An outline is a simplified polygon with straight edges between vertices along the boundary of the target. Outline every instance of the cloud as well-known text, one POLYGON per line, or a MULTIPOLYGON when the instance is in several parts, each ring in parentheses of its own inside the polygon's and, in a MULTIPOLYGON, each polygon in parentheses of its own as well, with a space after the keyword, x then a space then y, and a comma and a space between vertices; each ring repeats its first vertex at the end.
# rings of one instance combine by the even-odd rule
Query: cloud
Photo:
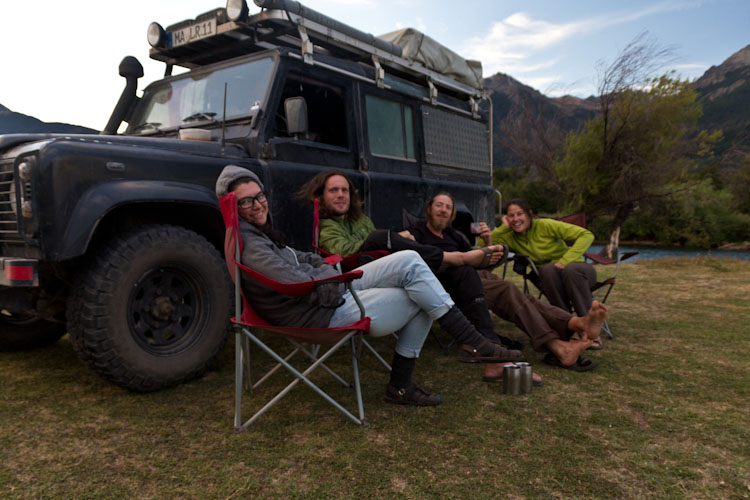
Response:
POLYGON ((529 62, 533 56, 571 39, 602 31, 617 25, 633 22, 641 18, 662 13, 693 8, 701 4, 697 1, 679 1, 669 0, 635 11, 617 11, 579 20, 557 23, 534 18, 525 12, 517 12, 500 21, 494 22, 487 33, 467 39, 458 51, 466 58, 481 60, 488 75, 501 71, 507 73, 517 73, 532 72, 553 67, 549 62, 535 63, 529 62))
POLYGON ((330 3, 340 5, 348 6, 369 7, 375 7, 378 3, 374 0, 326 0, 330 3))

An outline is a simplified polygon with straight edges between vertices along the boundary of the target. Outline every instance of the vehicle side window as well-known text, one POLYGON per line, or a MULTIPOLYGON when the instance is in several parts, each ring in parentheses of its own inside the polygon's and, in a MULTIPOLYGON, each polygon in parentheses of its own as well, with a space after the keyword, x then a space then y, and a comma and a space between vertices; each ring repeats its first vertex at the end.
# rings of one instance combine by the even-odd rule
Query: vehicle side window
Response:
POLYGON ((284 106, 284 101, 291 97, 304 97, 308 113, 308 132, 301 139, 349 148, 348 131, 347 124, 345 91, 343 87, 320 81, 300 74, 290 73, 286 80, 276 113, 275 120, 276 136, 281 137, 289 137, 286 125, 284 106))
POLYGON ((368 94, 365 99, 369 148, 371 154, 406 159, 415 159, 413 116, 411 107, 404 104, 368 94))

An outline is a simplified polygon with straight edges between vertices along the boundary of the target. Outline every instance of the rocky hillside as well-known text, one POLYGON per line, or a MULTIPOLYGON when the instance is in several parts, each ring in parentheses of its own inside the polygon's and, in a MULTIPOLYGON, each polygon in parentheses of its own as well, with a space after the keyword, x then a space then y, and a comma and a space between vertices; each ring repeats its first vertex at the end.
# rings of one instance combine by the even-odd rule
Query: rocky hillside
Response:
POLYGON ((750 44, 734 54, 718 66, 712 66, 693 84, 702 97, 704 115, 699 123, 702 128, 715 129, 722 129, 726 138, 719 148, 719 153, 725 156, 727 162, 733 163, 745 157, 750 156, 750 44))
MULTIPOLYGON (((499 73, 484 80, 485 88, 491 92, 494 110, 494 163, 497 167, 527 164, 534 161, 533 150, 538 151, 563 138, 568 132, 577 130, 599 111, 596 97, 581 99, 570 96, 550 98, 505 74, 499 73)), ((716 152, 722 157, 722 164, 730 165, 750 155, 750 44, 717 66, 712 66, 694 84, 702 99, 704 114, 698 125, 703 129, 722 129, 726 138, 716 152)))
POLYGON ((0 134, 19 133, 90 133, 94 134, 99 132, 98 131, 85 127, 63 123, 47 123, 30 116, 12 111, 0 104, 0 134))
POLYGON ((550 154, 549 148, 563 139, 568 132, 579 130, 583 124, 598 112, 598 103, 596 98, 581 99, 571 96, 551 98, 505 74, 498 73, 484 80, 485 89, 490 91, 493 104, 494 140, 494 165, 499 166, 514 166, 533 163, 535 154, 550 154))

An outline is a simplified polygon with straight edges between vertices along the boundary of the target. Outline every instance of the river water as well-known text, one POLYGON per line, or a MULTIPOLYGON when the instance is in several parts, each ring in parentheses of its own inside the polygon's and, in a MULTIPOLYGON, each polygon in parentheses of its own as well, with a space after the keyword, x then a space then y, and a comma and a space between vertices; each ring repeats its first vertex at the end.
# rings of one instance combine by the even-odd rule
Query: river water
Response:
MULTIPOLYGON (((650 260, 667 257, 692 257, 705 256, 709 255, 713 258, 731 258, 743 260, 750 260, 750 252, 742 251, 693 249, 677 247, 639 246, 631 245, 619 246, 620 253, 636 250, 640 253, 625 262, 633 262, 637 260, 650 260)), ((592 245, 587 252, 593 253, 597 253, 602 249, 602 245, 592 245)))

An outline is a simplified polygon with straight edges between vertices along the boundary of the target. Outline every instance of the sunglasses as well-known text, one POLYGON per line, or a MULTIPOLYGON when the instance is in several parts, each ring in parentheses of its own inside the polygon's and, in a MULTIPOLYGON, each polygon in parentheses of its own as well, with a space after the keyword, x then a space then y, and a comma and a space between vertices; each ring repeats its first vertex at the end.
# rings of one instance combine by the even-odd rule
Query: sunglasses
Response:
POLYGON ((264 204, 267 200, 267 196, 264 192, 260 192, 255 196, 249 196, 241 198, 237 202, 239 207, 244 209, 245 208, 250 208, 254 206, 256 201, 260 204, 264 204))

